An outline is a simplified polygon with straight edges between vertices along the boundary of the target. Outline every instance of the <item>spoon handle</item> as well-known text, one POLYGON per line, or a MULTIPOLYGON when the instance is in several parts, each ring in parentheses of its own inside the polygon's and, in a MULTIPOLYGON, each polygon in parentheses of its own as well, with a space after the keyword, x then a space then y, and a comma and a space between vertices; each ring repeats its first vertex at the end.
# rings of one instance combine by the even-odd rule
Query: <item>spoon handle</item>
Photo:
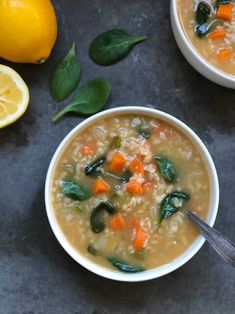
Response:
POLYGON ((192 212, 188 211, 187 210, 187 214, 190 219, 194 222, 200 231, 201 233, 209 243, 220 256, 227 262, 234 267, 235 267, 235 244, 233 243, 228 239, 216 230, 205 223, 194 214, 192 212))

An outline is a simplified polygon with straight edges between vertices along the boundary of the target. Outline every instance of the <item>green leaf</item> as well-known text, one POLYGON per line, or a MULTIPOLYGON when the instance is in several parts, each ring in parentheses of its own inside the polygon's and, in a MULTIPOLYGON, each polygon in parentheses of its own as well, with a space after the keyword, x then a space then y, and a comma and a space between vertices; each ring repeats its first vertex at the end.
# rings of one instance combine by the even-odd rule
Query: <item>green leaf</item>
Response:
POLYGON ((145 268, 132 265, 126 263, 118 259, 111 257, 106 259, 115 267, 119 270, 123 272, 130 273, 135 273, 145 271, 145 268))
POLYGON ((217 0, 216 3, 217 7, 221 5, 222 4, 228 4, 232 2, 231 0, 217 0))
POLYGON ((59 64, 55 69, 52 75, 50 83, 50 89, 52 97, 57 101, 62 101, 66 99, 72 92, 77 86, 79 82, 81 74, 81 70, 80 63, 76 56, 76 44, 77 43, 73 42, 72 46, 67 55, 63 58, 59 64))
POLYGON ((159 223, 161 223, 162 220, 170 217, 180 209, 183 207, 185 201, 188 201, 190 198, 191 197, 187 194, 188 193, 175 191, 175 192, 172 193, 167 195, 162 201, 160 207, 160 219, 159 223))
POLYGON ((62 184, 62 190, 64 194, 74 200, 76 200, 83 201, 88 199, 92 196, 90 191, 82 186, 80 184, 70 180, 63 180, 61 186, 62 184))
POLYGON ((209 4, 205 2, 202 1, 201 3, 200 1, 197 7, 195 16, 196 26, 196 32, 199 37, 202 37, 206 35, 207 33, 207 22, 211 12, 211 8, 209 4))
POLYGON ((126 31, 118 29, 114 29, 102 33, 97 36, 93 41, 90 46, 89 53, 91 59, 96 63, 100 65, 110 65, 115 63, 124 58, 132 49, 136 44, 141 42, 147 39, 147 36, 142 36, 134 37, 129 35, 126 31))
POLYGON ((114 138, 113 138, 111 143, 110 146, 112 149, 119 149, 121 147, 122 141, 121 137, 117 135, 118 136, 114 136, 114 138))
POLYGON ((152 134, 151 135, 151 131, 150 128, 141 128, 138 130, 139 136, 140 134, 143 138, 148 139, 150 138, 152 134))
POLYGON ((105 228, 104 216, 105 212, 109 214, 109 215, 113 215, 116 211, 114 207, 108 203, 102 202, 99 205, 93 209, 91 214, 90 221, 91 228, 94 233, 98 233, 102 232, 105 228))
POLYGON ((101 174, 97 171, 97 168, 101 167, 100 166, 104 164, 106 158, 104 157, 106 156, 101 156, 103 157, 100 157, 96 159, 85 167, 85 173, 87 176, 90 175, 96 177, 101 174))
POLYGON ((166 180, 170 182, 174 181, 176 175, 175 168, 172 162, 168 159, 164 157, 156 156, 155 159, 159 168, 161 174, 166 180))
POLYGON ((54 123, 61 118, 65 114, 69 112, 73 112, 84 115, 88 115, 93 114, 99 111, 103 108, 107 101, 110 95, 111 89, 109 84, 106 80, 99 78, 89 81, 81 87, 76 95, 72 101, 53 118, 54 123))

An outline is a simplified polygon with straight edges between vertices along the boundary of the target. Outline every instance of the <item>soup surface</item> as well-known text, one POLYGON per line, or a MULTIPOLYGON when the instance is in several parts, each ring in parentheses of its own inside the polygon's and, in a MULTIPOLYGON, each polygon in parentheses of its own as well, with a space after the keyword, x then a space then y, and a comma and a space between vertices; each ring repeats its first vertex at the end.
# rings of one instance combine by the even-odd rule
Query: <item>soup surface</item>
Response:
POLYGON ((235 75, 235 14, 234 3, 229 0, 207 0, 203 1, 195 0, 178 0, 178 12, 184 31, 192 44, 207 61, 221 70, 231 75, 235 75))
POLYGON ((187 250, 199 234, 183 212, 183 207, 191 209, 205 221, 209 204, 209 179, 204 165, 199 153, 192 143, 182 134, 174 128, 166 123, 146 116, 128 115, 121 115, 116 117, 100 120, 80 133, 72 139, 57 164, 52 183, 52 202, 56 217, 61 228, 70 243, 82 254, 96 263, 109 268, 114 268, 128 272, 135 272, 158 267, 170 262, 187 250))

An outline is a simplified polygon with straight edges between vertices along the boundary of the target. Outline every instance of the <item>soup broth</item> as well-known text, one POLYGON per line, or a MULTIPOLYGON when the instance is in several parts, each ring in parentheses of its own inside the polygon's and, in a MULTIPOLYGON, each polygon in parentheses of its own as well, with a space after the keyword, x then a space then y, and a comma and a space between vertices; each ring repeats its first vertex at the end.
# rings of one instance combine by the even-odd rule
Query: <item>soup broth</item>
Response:
POLYGON ((210 63, 222 71, 235 76, 235 16, 234 3, 231 1, 224 1, 209 0, 205 1, 193 0, 178 0, 178 12, 183 29, 188 38, 201 55, 210 63), (208 18, 206 22, 199 25, 196 16, 200 4, 204 4, 204 11, 208 8, 208 18))
POLYGON ((99 265, 113 269, 117 268, 122 271, 133 272, 155 268, 170 262, 187 250, 199 234, 193 225, 187 218, 182 208, 192 209, 203 221, 207 217, 209 202, 209 179, 202 158, 197 150, 187 137, 170 125, 162 121, 145 116, 129 115, 121 115, 117 117, 100 120, 74 137, 65 150, 57 163, 52 185, 52 202, 55 214, 61 229, 73 247, 86 257, 99 265))

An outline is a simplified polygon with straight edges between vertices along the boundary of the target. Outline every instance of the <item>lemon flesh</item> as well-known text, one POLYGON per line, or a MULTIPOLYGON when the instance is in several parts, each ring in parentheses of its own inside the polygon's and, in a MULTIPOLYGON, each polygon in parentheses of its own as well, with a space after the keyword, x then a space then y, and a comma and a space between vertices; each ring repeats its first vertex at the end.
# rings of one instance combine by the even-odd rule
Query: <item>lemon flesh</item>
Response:
POLYGON ((29 100, 29 91, 27 86, 23 80, 18 73, 9 67, 0 64, 0 128, 3 128, 11 124, 20 118, 25 112, 28 106, 29 100))

